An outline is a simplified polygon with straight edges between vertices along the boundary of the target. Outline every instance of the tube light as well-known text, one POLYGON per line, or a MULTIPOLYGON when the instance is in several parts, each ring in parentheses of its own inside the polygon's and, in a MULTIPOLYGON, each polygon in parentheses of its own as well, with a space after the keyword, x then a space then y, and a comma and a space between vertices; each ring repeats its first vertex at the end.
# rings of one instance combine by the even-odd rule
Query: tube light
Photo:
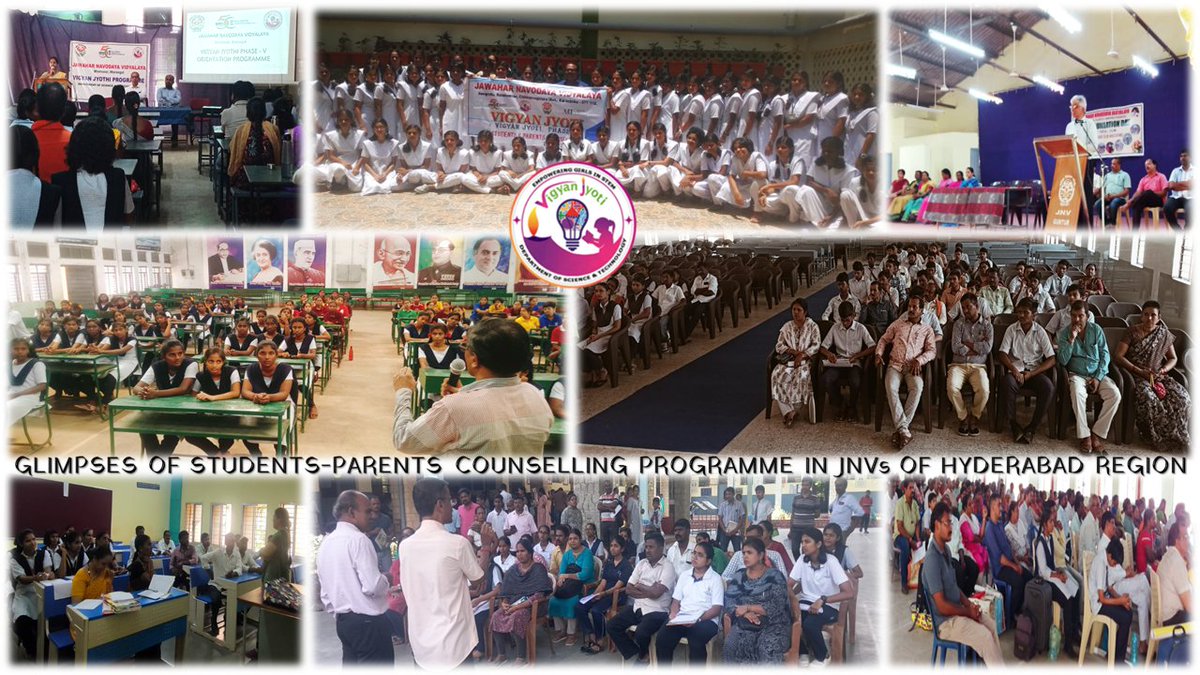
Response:
POLYGON ((886 65, 886 71, 888 75, 900 77, 915 80, 917 76, 917 72, 916 69, 900 65, 890 63, 886 65))
POLYGON ((1047 15, 1061 25, 1064 29, 1073 34, 1082 30, 1082 23, 1075 17, 1058 5, 1046 5, 1041 8, 1047 15))
POLYGON ((1155 78, 1158 76, 1159 72, 1158 68, 1148 61, 1134 54, 1132 58, 1133 65, 1151 78, 1155 78))
POLYGON ((978 59, 982 59, 986 57, 985 52, 980 48, 957 39, 933 29, 929 29, 928 34, 930 39, 942 45, 955 49, 978 59))
POLYGON ((968 92, 970 95, 980 100, 996 104, 1001 104, 1004 102, 1000 98, 974 88, 970 88, 968 92))
POLYGON ((1031 77, 1034 82, 1060 95, 1064 93, 1064 87, 1060 84, 1041 75, 1035 75, 1031 77))

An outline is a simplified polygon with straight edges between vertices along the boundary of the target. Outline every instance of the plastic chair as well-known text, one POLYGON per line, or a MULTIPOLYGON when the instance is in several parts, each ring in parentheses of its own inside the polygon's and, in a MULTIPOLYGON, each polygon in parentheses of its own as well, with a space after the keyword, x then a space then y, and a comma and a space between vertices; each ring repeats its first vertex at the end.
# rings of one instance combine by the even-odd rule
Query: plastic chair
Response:
MULTIPOLYGON (((1158 574, 1152 567, 1146 566, 1150 576, 1150 611, 1149 618, 1151 635, 1158 628, 1163 625, 1163 618, 1161 614, 1161 582, 1158 574)), ((1148 640, 1146 659, 1146 665, 1152 664, 1159 640, 1148 640)))
POLYGON ((1092 295, 1087 298, 1087 303, 1091 309, 1095 312, 1097 316, 1106 316, 1107 307, 1117 300, 1111 295, 1092 295))
POLYGON ((1137 303, 1125 302, 1113 302, 1108 305, 1105 311, 1105 315, 1111 317, 1126 317, 1131 314, 1140 314, 1142 310, 1141 305, 1137 303))
MULTIPOLYGON (((1085 658, 1092 647, 1099 642, 1104 629, 1107 629, 1107 654, 1108 666, 1111 670, 1115 665, 1117 626, 1114 620, 1106 616, 1093 614, 1091 599, 1097 592, 1090 584, 1090 574, 1084 573, 1085 600, 1080 603, 1083 607, 1083 619, 1081 625, 1081 641, 1079 650, 1078 665, 1083 666, 1085 658)), ((1083 565, 1085 570, 1089 570, 1095 553, 1085 551, 1082 556, 1083 565)))
MULTIPOLYGON (((934 609, 934 601, 927 588, 921 587, 926 602, 926 606, 929 607, 933 625, 932 635, 933 641, 930 665, 934 666, 940 664, 945 666, 947 653, 953 650, 956 654, 958 665, 965 665, 970 657, 971 662, 975 662, 976 658, 975 652, 967 645, 963 643, 943 639, 939 636, 940 622, 934 609)), ((923 574, 923 564, 921 568, 923 574)))

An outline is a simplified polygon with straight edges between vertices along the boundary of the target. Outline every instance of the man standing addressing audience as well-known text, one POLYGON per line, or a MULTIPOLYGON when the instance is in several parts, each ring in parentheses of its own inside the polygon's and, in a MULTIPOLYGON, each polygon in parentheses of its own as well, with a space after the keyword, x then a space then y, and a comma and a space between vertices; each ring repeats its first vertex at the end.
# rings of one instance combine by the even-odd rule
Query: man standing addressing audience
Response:
POLYGON ((336 632, 342 647, 342 664, 394 664, 391 624, 384 614, 388 609, 389 580, 379 572, 375 549, 364 533, 368 526, 371 514, 368 498, 361 492, 347 490, 338 495, 332 515, 338 520, 334 531, 325 537, 317 555, 317 574, 320 584, 320 597, 326 613, 335 615, 336 632))
POLYGON ((465 369, 476 381, 464 386, 452 386, 447 378, 440 390, 442 396, 431 408, 417 419, 413 419, 412 397, 416 395, 416 380, 410 368, 402 368, 392 379, 396 391, 393 428, 394 448, 409 454, 440 454, 451 451, 466 452, 487 452, 493 455, 511 455, 519 453, 541 453, 553 423, 553 415, 541 389, 520 380, 519 375, 528 365, 530 346, 528 333, 512 320, 488 319, 471 326, 464 344, 465 369))
MULTIPOLYGON (((1100 152, 1097 146, 1098 132, 1096 123, 1086 117, 1088 103, 1084 96, 1077 94, 1071 97, 1069 107, 1071 118, 1065 128, 1064 134, 1072 137, 1088 152, 1088 157, 1080 157, 1084 160, 1082 168, 1084 185, 1083 195, 1090 196, 1094 194, 1093 176, 1096 172, 1098 160, 1091 158, 1100 156, 1100 152)), ((1081 205, 1078 223, 1087 224, 1086 208, 1081 205)))
POLYGON ((931 518, 932 546, 922 565, 925 592, 932 598, 930 609, 938 618, 938 638, 963 643, 976 651, 988 667, 1003 666, 1003 658, 995 628, 995 622, 991 616, 982 617, 980 608, 963 595, 956 582, 956 575, 947 546, 951 538, 954 525, 953 517, 946 502, 938 502, 933 509, 931 518))
POLYGON ((454 503, 447 483, 437 478, 424 478, 417 481, 412 490, 412 498, 421 523, 415 533, 400 543, 398 551, 400 582, 408 607, 408 635, 417 666, 433 670, 446 670, 460 665, 477 645, 477 637, 470 598, 470 586, 481 581, 484 576, 468 538, 446 532, 445 524, 451 522, 454 503))

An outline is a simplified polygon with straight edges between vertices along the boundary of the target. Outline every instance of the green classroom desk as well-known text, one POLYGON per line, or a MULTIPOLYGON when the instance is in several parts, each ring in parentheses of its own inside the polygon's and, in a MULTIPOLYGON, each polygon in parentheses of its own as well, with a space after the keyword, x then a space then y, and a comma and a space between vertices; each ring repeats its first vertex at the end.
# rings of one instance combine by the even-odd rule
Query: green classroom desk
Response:
MULTIPOLYGON (((79 353, 75 354, 56 353, 58 354, 38 354, 39 359, 45 364, 48 380, 54 375, 75 375, 89 377, 93 383, 94 401, 102 420, 104 416, 99 412, 101 404, 99 381, 117 369, 117 355, 79 353)), ((114 391, 114 396, 119 394, 119 385, 114 391)))
MULTIPOLYGON (((418 383, 417 396, 413 396, 414 418, 420 414, 421 403, 427 396, 440 393, 442 383, 449 378, 451 372, 447 369, 438 369, 428 368, 421 371, 418 377, 418 383)), ((548 373, 535 373, 533 383, 543 391, 544 395, 548 397, 553 385, 560 379, 560 375, 548 373)), ((462 386, 475 381, 471 375, 464 373, 461 377, 462 386)))
POLYGON ((314 336, 320 351, 321 367, 319 375, 319 384, 323 394, 330 378, 332 367, 332 353, 331 344, 332 340, 330 335, 319 335, 314 336))
POLYGON ((285 401, 260 405, 244 399, 209 402, 198 401, 191 396, 178 396, 145 400, 133 395, 112 401, 109 418, 110 454, 115 456, 115 434, 121 432, 192 437, 221 438, 263 443, 276 443, 278 453, 286 445, 296 454, 297 439, 289 423, 289 406, 285 401))

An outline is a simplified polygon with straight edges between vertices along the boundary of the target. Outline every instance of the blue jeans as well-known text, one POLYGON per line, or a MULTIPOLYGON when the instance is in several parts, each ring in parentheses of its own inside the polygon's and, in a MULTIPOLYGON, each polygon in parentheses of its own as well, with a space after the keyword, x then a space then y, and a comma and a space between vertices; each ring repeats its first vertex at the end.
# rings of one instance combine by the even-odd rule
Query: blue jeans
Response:
POLYGON ((908 576, 907 570, 912 553, 909 539, 901 536, 894 537, 894 545, 899 551, 897 558, 902 587, 906 587, 908 576))
POLYGON ((807 653, 816 661, 826 661, 829 657, 829 651, 822 632, 822 627, 834 623, 838 620, 838 610, 828 606, 824 605, 819 613, 814 614, 802 605, 801 610, 803 614, 802 623, 803 642, 801 646, 801 653, 807 653))
MULTIPOLYGON (((1123 198, 1117 197, 1109 201, 1107 210, 1104 216, 1104 223, 1108 225, 1115 225, 1116 215, 1117 209, 1127 201, 1123 198)), ((1102 200, 1098 199, 1093 203, 1091 214, 1094 218, 1100 213, 1102 200)))

